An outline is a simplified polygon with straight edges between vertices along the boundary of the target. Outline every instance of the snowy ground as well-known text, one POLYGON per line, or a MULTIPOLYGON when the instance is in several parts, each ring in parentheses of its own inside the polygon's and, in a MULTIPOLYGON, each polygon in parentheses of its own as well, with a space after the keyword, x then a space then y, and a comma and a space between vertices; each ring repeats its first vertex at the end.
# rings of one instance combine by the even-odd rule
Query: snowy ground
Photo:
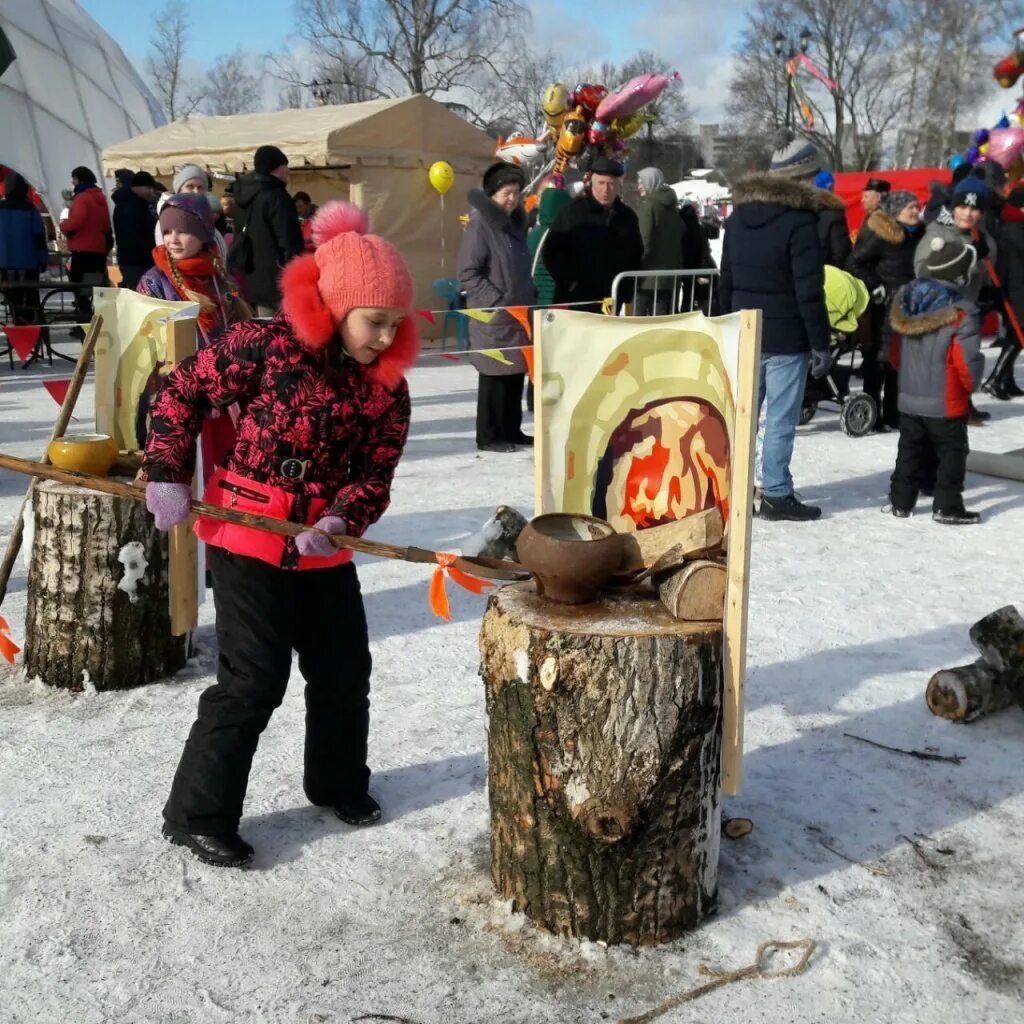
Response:
MULTIPOLYGON (((0 1022, 341 1022, 388 1019, 425 1024, 588 1024, 637 1013, 701 982, 697 966, 744 967, 763 940, 813 937, 819 947, 808 973, 794 979, 736 984, 667 1014, 663 1021, 912 1024, 955 1018, 973 1023, 1020 1020, 1024 981, 1024 917, 1019 874, 1024 830, 1024 714, 1012 709, 965 728, 932 718, 923 701, 924 682, 936 668, 972 659, 966 629, 980 615, 1021 598, 1020 538, 1024 532, 1024 485, 972 476, 966 501, 986 514, 984 526, 957 530, 934 525, 926 514, 901 522, 881 514, 896 435, 849 440, 832 413, 823 412, 799 435, 794 470, 803 498, 823 504, 826 518, 811 525, 754 523, 744 789, 725 813, 754 819, 754 834, 722 847, 719 913, 695 933, 665 948, 637 952, 562 941, 539 934, 492 897, 488 875, 484 720, 476 641, 482 601, 453 589, 453 623, 445 626, 428 612, 424 568, 380 559, 361 566, 375 659, 371 760, 386 819, 379 827, 357 832, 304 802, 300 784, 303 707, 298 677, 257 753, 242 831, 258 850, 252 871, 206 868, 159 837, 161 807, 201 690, 210 682, 215 662, 210 605, 203 607, 199 658, 179 679, 125 693, 68 695, 8 674, 0 684, 0 1022), (894 746, 963 754, 962 765, 916 761, 847 739, 846 732, 894 746)), ((478 455, 472 442, 475 378, 470 369, 447 363, 413 374, 414 427, 389 512, 372 534, 381 539, 451 549, 504 501, 529 512, 533 490, 531 456, 478 455)), ((0 448, 27 457, 39 452, 57 409, 38 381, 62 368, 0 373, 0 448)), ((1001 452, 1024 445, 1024 404, 983 400, 994 420, 971 436, 980 448, 1001 452)), ((26 481, 1 474, 0 532, 7 533, 26 481)), ((23 633, 25 581, 21 567, 3 609, 17 640, 23 633)))

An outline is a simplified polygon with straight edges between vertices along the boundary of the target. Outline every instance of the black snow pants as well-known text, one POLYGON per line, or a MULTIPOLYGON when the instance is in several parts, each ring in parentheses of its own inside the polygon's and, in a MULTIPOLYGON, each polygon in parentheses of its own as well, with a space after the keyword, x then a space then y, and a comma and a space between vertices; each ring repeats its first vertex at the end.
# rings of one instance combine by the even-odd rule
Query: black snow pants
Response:
POLYGON ((225 835, 238 830, 251 765, 259 738, 285 694, 294 650, 305 682, 306 725, 303 787, 311 803, 328 806, 343 797, 365 794, 368 786, 367 748, 371 660, 364 608, 355 567, 351 564, 317 570, 289 571, 209 546, 206 557, 212 573, 219 655, 217 682, 200 695, 197 718, 188 737, 163 814, 169 824, 192 834, 225 835))
POLYGON ((924 417, 902 413, 900 420, 900 432, 896 465, 890 482, 890 499, 893 507, 909 510, 914 508, 920 489, 933 489, 933 511, 951 513, 962 509, 967 456, 969 451, 967 417, 947 418, 924 417))

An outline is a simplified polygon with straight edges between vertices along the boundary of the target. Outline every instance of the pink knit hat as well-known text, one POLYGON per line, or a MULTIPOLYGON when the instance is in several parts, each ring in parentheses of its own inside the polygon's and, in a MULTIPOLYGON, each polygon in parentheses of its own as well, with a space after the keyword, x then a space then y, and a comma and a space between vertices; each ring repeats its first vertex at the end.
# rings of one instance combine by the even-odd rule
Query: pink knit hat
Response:
POLYGON ((350 311, 363 307, 396 308, 410 313, 401 325, 392 344, 371 367, 371 376, 392 389, 415 360, 418 350, 417 332, 412 314, 413 282, 404 260, 394 247, 381 237, 367 233, 368 225, 366 214, 347 202, 334 201, 323 205, 313 219, 312 230, 315 252, 294 259, 286 265, 281 275, 282 308, 300 341, 308 348, 315 350, 327 344, 350 311))

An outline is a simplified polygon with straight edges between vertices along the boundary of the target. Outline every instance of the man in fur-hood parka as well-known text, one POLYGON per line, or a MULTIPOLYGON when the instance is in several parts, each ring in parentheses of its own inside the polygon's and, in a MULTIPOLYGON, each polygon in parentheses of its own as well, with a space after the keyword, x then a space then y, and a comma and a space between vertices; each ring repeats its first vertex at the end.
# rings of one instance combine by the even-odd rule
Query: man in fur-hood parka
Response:
POLYGON ((812 144, 799 139, 773 156, 772 173, 750 176, 737 182, 734 191, 735 210, 726 221, 720 284, 722 313, 744 309, 761 309, 763 314, 759 404, 768 403, 762 455, 763 497, 759 514, 768 519, 808 520, 820 517, 820 509, 799 503, 793 492, 793 481, 789 470, 809 365, 816 377, 828 372, 830 330, 824 299, 824 263, 818 236, 819 191, 796 179, 812 176, 820 167, 820 155, 812 144))

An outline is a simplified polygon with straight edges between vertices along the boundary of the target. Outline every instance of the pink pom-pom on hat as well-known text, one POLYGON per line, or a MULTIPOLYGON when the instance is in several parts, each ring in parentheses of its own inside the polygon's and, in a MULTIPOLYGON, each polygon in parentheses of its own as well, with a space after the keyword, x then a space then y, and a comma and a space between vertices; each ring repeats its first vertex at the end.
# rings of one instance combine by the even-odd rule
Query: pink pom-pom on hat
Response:
MULTIPOLYGON (((336 201, 325 204, 314 217, 311 234, 317 247, 314 253, 298 257, 286 265, 281 276, 282 308, 299 338, 307 348, 316 349, 325 345, 352 310, 358 308, 389 308, 412 312, 413 282, 405 262, 393 245, 377 235, 369 234, 366 214, 352 204, 336 201)), ((371 368, 371 375, 388 387, 393 387, 416 358, 419 346, 412 315, 402 325, 392 345, 371 368)))
POLYGON ((368 230, 368 219, 365 213, 353 204, 342 201, 332 201, 321 207, 313 219, 312 228, 312 235, 315 246, 320 246, 340 234, 351 232, 364 236, 368 230))

